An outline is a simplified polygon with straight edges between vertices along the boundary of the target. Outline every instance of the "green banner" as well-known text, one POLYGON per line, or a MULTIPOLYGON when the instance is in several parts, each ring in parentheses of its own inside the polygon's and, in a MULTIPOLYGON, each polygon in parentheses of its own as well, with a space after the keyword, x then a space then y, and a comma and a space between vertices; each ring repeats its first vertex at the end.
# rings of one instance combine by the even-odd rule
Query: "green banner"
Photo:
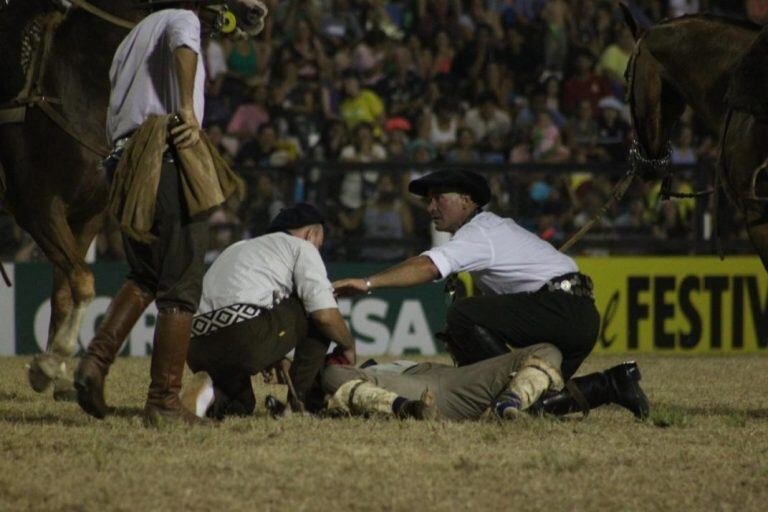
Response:
MULTIPOLYGON (((358 348, 360 355, 401 354, 417 353, 432 355, 442 350, 442 344, 435 340, 432 333, 441 328, 446 309, 441 284, 430 284, 406 290, 387 290, 353 300, 344 298, 339 301, 340 310, 359 342, 358 348)), ((24 263, 13 267, 14 287, 0 295, 0 306, 7 304, 2 310, 3 328, 0 332, 0 354, 33 354, 45 350, 50 316, 49 300, 52 282, 51 267, 48 263, 24 263)), ((80 330, 80 347, 87 346, 111 299, 125 278, 129 267, 123 263, 99 263, 92 265, 96 286, 96 297, 88 308, 80 330)), ((148 355, 151 347, 156 309, 152 304, 132 331, 122 353, 126 355, 148 355)), ((380 269, 381 265, 359 264, 331 264, 328 268, 331 279, 353 276, 368 276, 380 269)))

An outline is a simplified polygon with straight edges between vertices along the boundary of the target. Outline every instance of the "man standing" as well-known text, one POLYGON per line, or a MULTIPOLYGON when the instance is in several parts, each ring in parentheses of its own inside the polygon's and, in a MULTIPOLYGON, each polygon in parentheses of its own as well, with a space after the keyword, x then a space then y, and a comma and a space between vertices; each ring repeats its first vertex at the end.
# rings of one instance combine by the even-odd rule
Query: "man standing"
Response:
MULTIPOLYGON (((192 340, 188 356, 188 365, 195 372, 205 372, 210 375, 215 392, 215 399, 207 415, 219 418, 235 414, 251 414, 256 406, 250 377, 279 362, 289 352, 296 348, 289 378, 293 388, 292 407, 299 408, 307 399, 307 393, 327 359, 331 364, 355 364, 354 340, 339 311, 325 266, 318 251, 324 238, 323 218, 312 205, 301 203, 291 208, 283 209, 271 223, 265 235, 231 245, 215 260, 203 279, 203 293, 199 313, 194 319, 192 340), (331 340, 338 345, 333 353, 325 357, 331 340)), ((193 392, 196 398, 204 392, 199 389, 193 392)))
POLYGON ((239 190, 239 182, 200 130, 204 107, 204 67, 202 63, 200 3, 218 4, 216 29, 232 32, 239 23, 254 36, 262 26, 266 9, 256 0, 217 2, 156 0, 148 3, 154 12, 137 24, 118 47, 110 71, 111 91, 107 121, 107 136, 114 149, 106 163, 109 169, 117 161, 111 191, 110 208, 120 222, 130 272, 125 283, 114 298, 75 374, 78 403, 90 415, 103 419, 107 411, 104 396, 104 380, 126 336, 149 303, 156 299, 158 313, 154 336, 150 385, 144 411, 144 424, 159 425, 167 421, 199 422, 198 418, 182 407, 178 396, 189 342, 192 317, 200 298, 204 254, 207 248, 206 212, 239 190), (227 11, 223 4, 231 4, 233 11, 227 11))
MULTIPOLYGON (((552 344, 562 353, 562 377, 569 380, 594 347, 599 329, 599 314, 594 304, 591 279, 580 273, 574 260, 510 220, 482 210, 492 197, 486 179, 474 172, 449 170, 434 172, 411 182, 408 191, 428 199, 428 210, 438 231, 447 231, 453 235, 449 242, 367 278, 339 280, 333 284, 338 296, 370 293, 377 288, 413 286, 467 271, 471 274, 479 295, 458 300, 449 309, 447 317, 446 347, 460 367, 510 352, 508 347, 521 348, 544 342, 552 344)), ((557 399, 559 409, 587 409, 601 397, 613 396, 612 387, 636 382, 640 378, 636 365, 631 364, 613 371, 582 377, 557 399), (583 387, 584 394, 573 390, 583 387)), ((522 397, 506 395, 500 399, 518 410, 527 407, 522 397)), ((535 395, 543 394, 545 380, 540 378, 535 395)))

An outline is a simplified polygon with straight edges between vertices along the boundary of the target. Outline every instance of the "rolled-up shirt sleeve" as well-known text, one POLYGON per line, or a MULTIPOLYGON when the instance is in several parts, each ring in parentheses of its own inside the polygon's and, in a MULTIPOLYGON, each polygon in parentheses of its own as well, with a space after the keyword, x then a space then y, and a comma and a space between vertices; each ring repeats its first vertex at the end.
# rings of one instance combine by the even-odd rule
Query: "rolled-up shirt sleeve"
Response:
POLYGON ((167 42, 169 50, 172 52, 178 48, 183 46, 189 48, 199 55, 201 54, 201 45, 200 22, 196 15, 190 11, 181 11, 168 25, 166 29, 167 42))
POLYGON ((468 225, 457 233, 451 240, 444 244, 426 251, 422 255, 429 257, 437 268, 442 279, 452 274, 464 271, 472 271, 481 270, 490 266, 494 258, 493 247, 484 230, 468 225))
POLYGON ((294 269, 294 280, 295 290, 305 309, 309 313, 323 309, 337 308, 338 306, 333 294, 333 288, 327 276, 327 270, 317 249, 309 243, 303 243, 299 251, 294 269))

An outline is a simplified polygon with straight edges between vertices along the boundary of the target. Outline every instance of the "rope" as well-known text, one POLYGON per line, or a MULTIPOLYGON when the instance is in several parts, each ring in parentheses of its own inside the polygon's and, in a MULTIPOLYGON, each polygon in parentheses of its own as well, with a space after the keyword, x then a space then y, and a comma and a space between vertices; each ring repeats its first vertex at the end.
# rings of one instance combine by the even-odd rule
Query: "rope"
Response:
POLYGON ((131 30, 136 24, 135 22, 129 21, 111 14, 96 7, 84 0, 70 0, 71 3, 96 16, 106 21, 116 25, 131 30))
POLYGON ((611 196, 595 215, 558 249, 562 252, 566 252, 582 238, 594 225, 598 221, 605 215, 607 211, 623 197, 629 187, 635 176, 635 170, 631 167, 625 175, 614 188, 611 193, 611 196))

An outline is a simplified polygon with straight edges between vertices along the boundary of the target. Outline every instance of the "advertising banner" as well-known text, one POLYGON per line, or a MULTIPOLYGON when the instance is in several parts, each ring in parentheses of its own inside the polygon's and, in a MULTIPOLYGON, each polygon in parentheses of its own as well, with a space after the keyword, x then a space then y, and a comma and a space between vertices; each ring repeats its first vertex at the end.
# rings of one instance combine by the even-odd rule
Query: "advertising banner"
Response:
MULTIPOLYGON (((601 314, 602 326, 595 352, 610 353, 652 352, 669 353, 768 353, 768 277, 757 257, 728 257, 723 262, 714 257, 607 257, 578 259, 579 267, 594 280, 597 306, 601 314)), ((358 341, 360 355, 435 354, 444 350, 433 334, 443 328, 447 305, 442 282, 407 289, 380 290, 371 295, 339 301, 340 310, 358 341)), ((0 355, 31 354, 44 350, 47 341, 50 309, 51 270, 47 263, 5 264, 14 282, 14 288, 0 287, 0 355)), ((95 274, 96 297, 88 308, 80 330, 80 345, 86 346, 128 270, 124 263, 99 263, 91 266, 95 274)), ((156 310, 153 304, 144 314, 132 331, 122 353, 126 355, 148 355, 151 349, 156 310)), ((381 269, 381 265, 361 264, 331 264, 328 271, 332 279, 368 276, 381 269)), ((463 278, 464 285, 471 290, 471 279, 463 278)))

